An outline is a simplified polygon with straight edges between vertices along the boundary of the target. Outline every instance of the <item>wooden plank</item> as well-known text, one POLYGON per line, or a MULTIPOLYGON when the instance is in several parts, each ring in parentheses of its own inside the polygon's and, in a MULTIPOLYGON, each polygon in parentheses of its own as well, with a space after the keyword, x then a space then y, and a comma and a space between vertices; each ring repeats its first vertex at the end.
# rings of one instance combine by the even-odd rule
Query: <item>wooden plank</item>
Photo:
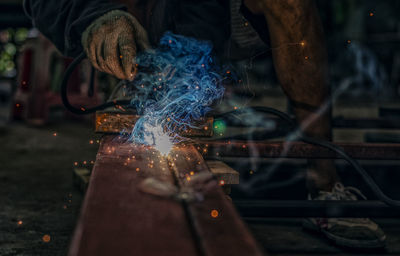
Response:
MULTIPOLYGON (((188 211, 192 214, 195 226, 199 236, 202 238, 201 243, 205 255, 210 256, 215 256, 228 255, 232 256, 255 255, 263 255, 263 254, 245 225, 240 218, 231 202, 227 199, 219 185, 208 188, 204 195, 204 201, 200 202, 192 202, 187 205, 188 211)), ((174 148, 171 154, 173 158, 171 161, 170 166, 173 170, 181 187, 186 183, 191 182, 190 177, 194 177, 193 174, 209 173, 210 171, 199 152, 191 145, 184 145, 174 148)))
MULTIPOLYGON (((132 130, 136 122, 140 116, 133 113, 126 111, 125 112, 109 111, 99 112, 101 111, 97 112, 96 111, 95 132, 99 133, 112 134, 119 133, 130 133, 132 130)), ((213 117, 208 117, 199 121, 197 126, 202 128, 194 129, 189 129, 181 132, 180 135, 190 137, 211 137, 213 134, 213 117)))
POLYGON ((185 214, 180 203, 174 200, 158 197, 142 192, 139 188, 144 179, 148 177, 154 177, 167 183, 174 183, 166 161, 158 157, 156 152, 149 147, 137 146, 127 143, 115 136, 106 136, 102 141, 92 173, 89 185, 82 208, 81 213, 70 248, 69 256, 86 256, 90 255, 105 256, 116 255, 120 256, 131 255, 158 255, 174 256, 179 255, 192 256, 199 255, 187 223, 185 214))
POLYGON ((217 179, 219 184, 224 185, 228 185, 239 184, 239 173, 223 162, 221 161, 213 161, 209 160, 211 161, 206 161, 206 164, 211 172, 217 179))
POLYGON ((75 186, 84 193, 86 192, 89 183, 90 175, 90 170, 86 168, 74 168, 73 173, 73 181, 75 186))

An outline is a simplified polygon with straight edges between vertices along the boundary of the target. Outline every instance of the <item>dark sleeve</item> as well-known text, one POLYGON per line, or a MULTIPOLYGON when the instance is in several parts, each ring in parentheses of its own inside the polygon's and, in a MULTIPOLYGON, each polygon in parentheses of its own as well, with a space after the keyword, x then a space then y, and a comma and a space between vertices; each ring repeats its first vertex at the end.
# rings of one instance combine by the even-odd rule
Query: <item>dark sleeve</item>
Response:
POLYGON ((35 27, 54 43, 59 50, 67 56, 74 57, 80 54, 83 50, 81 44, 81 36, 83 32, 92 21, 106 13, 112 10, 119 9, 125 9, 124 5, 113 3, 108 0, 24 0, 24 8, 26 13, 31 19, 35 27))
POLYGON ((229 1, 225 0, 180 0, 175 8, 175 27, 176 33, 204 40, 208 40, 212 42, 216 51, 221 52, 225 41, 228 39, 230 31, 229 1))
POLYGON ((249 21, 251 25, 257 32, 260 37, 264 42, 266 45, 270 45, 270 39, 269 35, 268 26, 265 18, 264 15, 256 15, 251 13, 246 6, 242 3, 241 8, 241 12, 244 17, 249 21))

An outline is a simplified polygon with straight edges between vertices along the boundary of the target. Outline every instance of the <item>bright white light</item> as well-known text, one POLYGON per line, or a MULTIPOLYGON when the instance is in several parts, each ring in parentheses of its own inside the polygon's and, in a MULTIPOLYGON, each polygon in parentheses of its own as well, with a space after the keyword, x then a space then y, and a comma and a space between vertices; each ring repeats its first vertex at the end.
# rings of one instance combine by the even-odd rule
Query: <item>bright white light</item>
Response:
POLYGON ((173 145, 172 139, 168 134, 164 132, 162 125, 154 126, 148 123, 145 123, 144 126, 145 131, 144 136, 144 140, 146 144, 151 145, 156 149, 164 156, 168 155, 172 148, 174 144, 173 145))

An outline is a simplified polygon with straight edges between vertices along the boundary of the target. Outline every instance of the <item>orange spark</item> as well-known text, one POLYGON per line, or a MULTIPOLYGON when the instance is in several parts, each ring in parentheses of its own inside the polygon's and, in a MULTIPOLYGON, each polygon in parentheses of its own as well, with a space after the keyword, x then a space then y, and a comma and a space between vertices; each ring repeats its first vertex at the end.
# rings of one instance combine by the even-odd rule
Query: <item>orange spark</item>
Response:
POLYGON ((216 210, 214 208, 211 212, 211 217, 216 218, 219 216, 219 212, 216 210))
POLYGON ((47 235, 47 234, 42 237, 43 242, 47 243, 50 242, 51 238, 50 239, 50 235, 47 235))

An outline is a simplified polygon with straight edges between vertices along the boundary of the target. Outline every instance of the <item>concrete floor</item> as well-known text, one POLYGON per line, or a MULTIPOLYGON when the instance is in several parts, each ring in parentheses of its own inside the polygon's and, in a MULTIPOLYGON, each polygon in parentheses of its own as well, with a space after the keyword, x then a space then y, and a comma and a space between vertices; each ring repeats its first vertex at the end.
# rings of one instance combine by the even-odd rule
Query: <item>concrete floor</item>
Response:
POLYGON ((270 218, 261 222, 247 221, 252 232, 261 245, 271 255, 277 256, 290 255, 296 256, 307 255, 400 255, 400 221, 392 219, 379 219, 375 220, 385 232, 387 236, 387 247, 383 249, 367 250, 353 250, 345 248, 339 248, 318 234, 314 232, 305 231, 302 227, 302 219, 274 219, 270 218))
MULTIPOLYGON (((40 128, 29 127, 23 124, 15 123, 0 131, 0 200, 1 204, 0 211, 0 255, 4 256, 19 255, 66 255, 69 243, 77 218, 82 200, 82 194, 72 185, 72 171, 75 161, 80 164, 94 160, 97 149, 96 137, 92 131, 91 122, 64 122, 40 128), (50 235, 50 241, 44 242, 44 235, 50 235)), ((358 252, 343 250, 334 246, 322 238, 314 234, 304 232, 301 227, 301 219, 269 219, 262 222, 249 221, 248 224, 259 243, 272 255, 364 255, 368 253, 372 255, 400 255, 400 220, 377 220, 388 236, 388 249, 370 252, 358 252)))
POLYGON ((72 186, 72 170, 74 162, 80 162, 94 160, 97 146, 89 143, 93 136, 90 124, 68 123, 55 124, 40 128, 34 128, 19 124, 13 124, 6 128, 2 128, 0 135, 0 200, 1 204, 0 211, 0 255, 4 256, 19 255, 66 255, 69 242, 77 217, 82 199, 82 194, 72 186), (51 236, 49 242, 43 241, 45 235, 51 236))

